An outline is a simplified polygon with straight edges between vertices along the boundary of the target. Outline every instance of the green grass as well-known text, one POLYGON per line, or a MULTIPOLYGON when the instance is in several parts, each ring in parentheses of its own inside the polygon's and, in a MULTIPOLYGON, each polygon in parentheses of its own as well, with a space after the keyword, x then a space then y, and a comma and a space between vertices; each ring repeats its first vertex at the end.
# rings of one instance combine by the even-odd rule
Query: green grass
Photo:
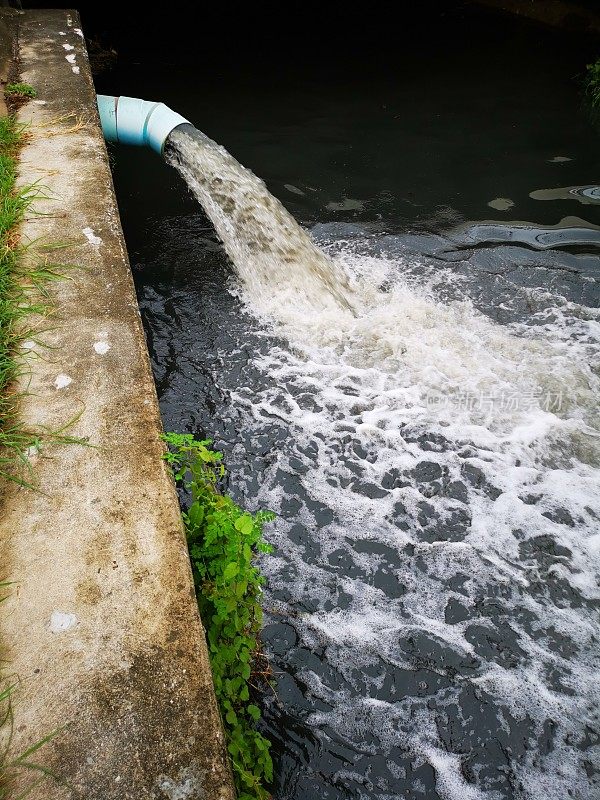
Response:
POLYGON ((13 392, 14 383, 21 373, 23 366, 19 353, 20 345, 32 334, 25 321, 28 315, 44 311, 41 304, 30 299, 31 279, 27 277, 21 264, 22 250, 15 232, 16 226, 21 222, 35 195, 35 189, 31 187, 16 188, 16 155, 25 129, 12 116, 0 117, 0 475, 10 478, 16 474, 15 462, 25 463, 27 448, 36 446, 35 438, 22 429, 17 420, 18 395, 13 392))
MULTIPOLYGON (((24 428, 18 417, 20 394, 15 389, 17 380, 27 368, 21 345, 28 339, 37 340, 39 332, 30 328, 26 319, 32 315, 44 316, 48 313, 47 284, 64 276, 57 265, 46 263, 24 263, 25 247, 21 245, 16 229, 41 191, 35 186, 16 187, 18 153, 27 129, 17 122, 14 116, 0 117, 0 477, 30 487, 32 471, 27 453, 30 449, 39 450, 44 440, 82 443, 79 439, 66 435, 65 431, 74 420, 57 431, 31 431, 24 428)), ((59 780, 54 774, 35 761, 35 754, 59 732, 53 732, 17 755, 13 755, 13 696, 18 683, 7 674, 3 653, 0 647, 0 800, 19 800, 28 796, 35 787, 49 777, 59 780), (18 777, 20 789, 16 795, 14 786, 18 777)), ((8 597, 10 583, 0 580, 0 604, 8 597)))
POLYGON ((36 98, 38 92, 30 85, 25 83, 17 82, 7 84, 5 88, 5 94, 11 97, 36 98))
POLYGON ((261 596, 263 579, 255 562, 256 554, 271 552, 271 547, 263 540, 263 524, 275 518, 271 512, 262 511, 252 514, 242 509, 229 497, 218 490, 225 473, 221 454, 211 449, 209 440, 197 441, 192 435, 169 433, 164 437, 171 449, 164 457, 174 470, 175 480, 191 493, 191 504, 183 515, 200 613, 206 629, 207 641, 216 694, 220 709, 239 800, 268 800, 273 768, 269 751, 271 743, 255 728, 260 716, 259 706, 252 702, 251 690, 256 692, 265 681, 264 671, 258 667, 262 660, 259 636, 262 621, 261 596))
MULTIPOLYGON (((36 444, 36 437, 21 428, 16 417, 18 398, 11 390, 22 368, 16 355, 20 343, 30 334, 24 321, 27 314, 41 312, 41 306, 27 299, 28 291, 36 282, 36 276, 25 276, 20 263, 21 249, 15 234, 15 228, 21 221, 36 193, 32 187, 16 188, 16 157, 25 129, 12 117, 0 117, 0 475, 15 479, 15 462, 26 463, 26 449, 36 444)), ((13 781, 20 770, 33 770, 38 773, 29 786, 19 796, 24 797, 46 774, 45 769, 32 761, 31 757, 46 742, 46 738, 16 757, 11 756, 13 725, 12 699, 16 684, 1 669, 0 675, 0 800, 11 797, 13 781)), ((0 603, 6 599, 9 584, 4 580, 0 585, 0 603)))
POLYGON ((20 395, 16 388, 16 381, 26 370, 27 352, 21 347, 28 339, 39 343, 39 331, 31 329, 27 318, 44 316, 49 312, 47 287, 50 282, 63 278, 64 266, 49 263, 25 264, 23 257, 27 248, 20 244, 16 229, 30 208, 33 201, 41 196, 41 188, 35 185, 16 187, 16 161, 19 147, 26 132, 25 126, 19 124, 13 116, 0 117, 0 477, 30 487, 35 484, 28 453, 39 451, 43 441, 53 441, 57 443, 83 443, 80 439, 68 436, 65 432, 75 420, 70 421, 59 430, 30 430, 24 427, 18 416, 20 395))

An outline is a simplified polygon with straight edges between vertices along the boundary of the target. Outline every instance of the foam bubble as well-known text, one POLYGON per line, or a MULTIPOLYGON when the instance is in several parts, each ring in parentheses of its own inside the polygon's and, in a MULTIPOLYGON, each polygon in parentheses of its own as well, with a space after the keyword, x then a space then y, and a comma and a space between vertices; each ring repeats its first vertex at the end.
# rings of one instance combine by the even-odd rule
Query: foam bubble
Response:
MULTIPOLYGON (((436 791, 443 800, 588 797, 600 766, 589 745, 598 741, 598 648, 600 468, 597 401, 600 334, 597 312, 536 287, 524 290, 536 304, 528 319, 501 326, 482 314, 468 295, 469 279, 400 252, 373 255, 361 238, 329 244, 329 259, 317 249, 260 182, 213 142, 178 130, 167 143, 167 158, 180 170, 211 217, 240 278, 235 291, 270 343, 249 356, 259 380, 240 380, 231 393, 231 407, 252 451, 263 454, 252 500, 280 512, 270 535, 277 551, 262 562, 270 582, 265 603, 270 613, 293 624, 296 644, 280 652, 278 666, 303 682, 302 702, 314 704, 308 720, 313 735, 323 741, 333 730, 359 758, 384 754, 388 772, 370 797, 398 796, 400 781, 412 791, 436 791)), ((484 224, 477 234, 493 240, 484 224)))
MULTIPOLYGON (((420 715, 419 730, 402 732, 403 747, 435 768, 437 792, 444 798, 484 796, 486 756, 473 745, 479 763, 468 784, 464 777, 469 721, 455 740, 444 743, 438 729, 449 705, 472 702, 460 689, 461 682, 485 692, 485 705, 505 711, 508 741, 526 724, 528 745, 510 767, 532 797, 563 798, 570 785, 585 795, 586 778, 579 744, 587 725, 596 726, 597 685, 598 521, 598 423, 596 410, 598 339, 595 319, 573 338, 574 318, 565 305, 546 311, 537 326, 515 324, 508 329, 489 321, 467 300, 444 302, 436 297, 435 281, 414 282, 405 263, 358 256, 352 248, 337 254, 362 302, 359 316, 342 309, 306 311, 301 299, 292 304, 274 288, 272 297, 240 287, 240 297, 281 344, 253 360, 264 376, 262 388, 234 390, 232 400, 256 435, 278 421, 289 430, 290 443, 266 472, 260 499, 277 510, 286 510, 278 486, 282 474, 293 475, 299 453, 308 451, 295 495, 301 505, 295 519, 280 519, 274 536, 278 557, 263 562, 273 588, 284 582, 292 598, 281 607, 284 614, 303 604, 312 609, 293 623, 306 646, 327 647, 327 660, 352 687, 346 692, 331 689, 318 673, 302 672, 303 681, 334 710, 311 718, 317 729, 326 724, 360 745, 371 724, 387 753, 398 744, 403 715, 420 715), (440 675, 457 674, 453 686, 434 694, 429 709, 407 695, 399 706, 365 706, 377 683, 355 677, 383 658, 381 687, 395 669, 415 670, 426 661, 440 675), (297 519, 318 542, 319 558, 312 561, 289 537, 297 519), (319 527, 310 507, 317 501, 333 511, 333 521, 319 527), (345 594, 347 607, 323 610, 334 592, 345 594), (449 621, 448 607, 466 608, 461 622, 449 621), (536 741, 553 724, 549 752, 536 741)), ((490 743, 498 736, 493 727, 478 734, 490 743)), ((505 797, 490 790, 484 797, 505 797)))

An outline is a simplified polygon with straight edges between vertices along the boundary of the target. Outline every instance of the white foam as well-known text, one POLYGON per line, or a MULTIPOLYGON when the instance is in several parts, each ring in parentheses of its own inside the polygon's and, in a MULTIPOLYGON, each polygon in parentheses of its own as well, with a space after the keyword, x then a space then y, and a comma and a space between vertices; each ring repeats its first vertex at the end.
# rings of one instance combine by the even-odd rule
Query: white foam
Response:
POLYGON ((424 747, 424 753, 436 771, 437 783, 436 789, 448 800, 481 800, 485 797, 489 799, 491 794, 481 792, 461 778, 460 761, 459 756, 432 748, 424 747))
MULTIPOLYGON (((272 345, 252 358, 265 380, 233 390, 230 402, 256 440, 276 422, 289 432, 290 446, 279 448, 265 468, 257 502, 278 511, 284 501, 281 470, 298 481, 300 509, 292 522, 281 517, 270 534, 277 550, 262 563, 273 588, 283 583, 299 604, 307 593, 325 603, 332 587, 349 595, 347 607, 302 613, 293 621, 305 647, 327 647, 327 662, 351 684, 353 672, 384 659, 388 666, 411 666, 411 657, 398 645, 408 637, 425 634, 454 659, 477 663, 472 673, 435 697, 439 706, 457 704, 462 686, 483 687, 499 710, 507 707, 515 720, 529 720, 538 737, 549 719, 557 726, 554 749, 541 756, 533 745, 511 767, 528 788, 525 797, 564 800, 569 783, 584 798, 586 779, 577 747, 563 742, 580 740, 600 700, 597 614, 582 601, 600 599, 598 397, 600 354, 599 313, 551 296, 529 325, 498 326, 476 310, 468 299, 448 300, 453 275, 402 259, 365 256, 360 242, 331 248, 332 262, 316 254, 263 185, 221 149, 176 134, 177 153, 168 156, 186 178, 211 217, 240 278, 236 291, 248 312, 259 320, 272 345), (475 606, 495 595, 501 600, 515 653, 486 654, 468 630, 475 625, 493 634, 495 623, 475 606), (376 554, 352 549, 364 541, 387 545, 396 555, 392 571, 405 590, 401 597, 391 596, 365 581, 381 560, 376 554), (319 558, 308 558, 290 535, 293 523, 302 523, 319 546, 319 558), (356 476, 379 488, 394 471, 405 479, 376 497, 356 487, 356 476), (342 551, 351 557, 357 577, 327 568, 328 558, 342 551), (438 532, 455 514, 469 515, 469 521, 453 539, 438 532), (445 620, 449 601, 465 603, 469 617, 458 624, 445 620), (315 523, 309 498, 333 510, 333 520, 325 525, 315 523), (555 585, 578 592, 576 601, 553 599, 542 587, 555 585), (546 541, 559 550, 548 567, 535 551, 546 541), (555 635, 577 648, 574 656, 552 643, 555 635), (550 683, 547 673, 558 668, 565 692, 550 683), (431 470, 439 479, 418 479, 419 469, 431 470), (292 455, 303 462, 301 474, 290 462, 292 455), (338 286, 335 299, 325 291, 333 281, 338 286), (442 488, 458 485, 458 498, 442 488)), ((440 797, 479 800, 483 794, 465 782, 457 755, 444 751, 435 723, 435 710, 409 697, 393 704, 330 687, 308 668, 302 678, 333 710, 311 715, 313 726, 329 725, 353 742, 374 730, 385 748, 401 745, 435 767, 440 797)))
MULTIPOLYGON (((450 598, 466 599, 443 586, 445 577, 467 573, 467 604, 472 604, 491 585, 507 587, 509 606, 518 603, 535 615, 540 632, 552 627, 581 648, 575 659, 564 657, 511 621, 526 658, 508 669, 485 659, 476 680, 498 703, 534 720, 539 732, 548 718, 560 720, 557 742, 568 736, 576 741, 600 698, 595 677, 598 669, 597 620, 586 608, 558 608, 545 598, 526 594, 532 580, 537 580, 537 563, 525 567, 519 553, 520 541, 549 535, 572 555, 547 571, 547 579, 562 578, 588 599, 599 599, 598 445, 596 401, 598 352, 597 321, 586 326, 585 337, 573 339, 573 319, 566 309, 554 312, 553 321, 532 330, 517 324, 507 331, 476 312, 469 302, 440 303, 431 286, 396 277, 407 265, 364 259, 347 250, 340 258, 363 302, 359 316, 338 308, 307 312, 301 298, 291 304, 285 288, 273 287, 272 296, 241 285, 240 298, 271 332, 287 343, 255 357, 254 364, 265 374, 265 388, 233 391, 232 402, 243 410, 245 423, 260 432, 274 416, 282 420, 300 446, 319 441, 319 456, 300 479, 309 494, 333 509, 338 520, 321 531, 322 560, 356 534, 401 548, 408 537, 416 547, 428 570, 415 576, 412 560, 397 576, 408 589, 402 601, 410 620, 399 618, 394 602, 354 580, 341 584, 352 599, 349 609, 303 615, 298 625, 308 643, 337 646, 337 658, 328 647, 329 661, 345 676, 369 653, 384 653, 398 663, 392 644, 412 630, 428 633, 465 658, 473 654, 473 645, 464 638, 469 626, 482 621, 476 617, 452 626, 445 621, 444 610, 450 598), (401 501, 413 521, 426 501, 443 520, 458 504, 443 497, 424 497, 414 485, 391 490, 387 497, 370 499, 337 482, 347 474, 331 446, 346 436, 376 450, 376 459, 367 466, 367 478, 378 486, 389 469, 409 469, 422 461, 439 463, 457 482, 465 465, 475 466, 498 492, 497 498, 468 486, 471 525, 462 542, 422 542, 413 522, 402 534, 390 521, 395 504, 401 501), (552 666, 571 676, 561 682, 576 689, 575 696, 564 695, 547 685, 543 670, 552 666), (439 453, 424 449, 409 435, 421 432, 442 435, 447 443, 439 453), (575 522, 573 526, 542 516, 558 508, 566 509, 575 522), (296 398, 303 393, 312 397, 317 409, 303 410, 296 398), (377 289, 384 276, 396 281, 384 296, 377 289), (537 504, 521 500, 529 494, 541 495, 537 504), (445 402, 433 405, 426 400, 437 393, 445 402), (466 445, 473 452, 468 458, 460 452, 466 445)), ((569 785, 586 788, 576 748, 563 747, 540 758, 531 751, 517 769, 532 798, 562 800, 569 785)), ((435 727, 420 727, 420 734, 406 739, 412 753, 421 754, 436 768, 438 793, 446 799, 483 796, 463 780, 457 757, 441 749, 435 727)), ((324 575, 318 564, 307 563, 288 541, 287 524, 280 520, 274 539, 280 558, 263 562, 273 586, 278 586, 280 563, 293 563, 297 571, 295 595, 323 583, 324 575)), ((335 710, 319 719, 352 739, 363 730, 355 718, 362 701, 354 696, 324 694, 335 710)), ((398 736, 382 724, 383 717, 396 718, 389 708, 372 724, 389 748, 398 736)), ((279 509, 278 493, 264 489, 260 501, 279 509)), ((275 467, 294 472, 282 453, 275 467)), ((303 676, 312 688, 320 686, 317 677, 303 676)))

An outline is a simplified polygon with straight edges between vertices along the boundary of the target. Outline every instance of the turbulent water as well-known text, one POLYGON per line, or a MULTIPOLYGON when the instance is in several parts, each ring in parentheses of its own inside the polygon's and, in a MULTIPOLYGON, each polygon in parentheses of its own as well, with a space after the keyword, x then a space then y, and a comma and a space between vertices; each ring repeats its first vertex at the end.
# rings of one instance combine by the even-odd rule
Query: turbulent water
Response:
MULTIPOLYGON (((599 674, 600 458, 598 414, 600 315, 594 309, 539 288, 524 288, 518 298, 527 314, 513 314, 512 300, 491 297, 502 325, 478 311, 477 293, 464 275, 411 255, 405 246, 351 235, 323 241, 324 253, 258 179, 209 138, 186 126, 175 130, 167 142, 166 159, 179 170, 211 219, 238 276, 234 288, 255 328, 244 348, 244 365, 228 395, 248 442, 265 465, 253 489, 255 501, 280 513, 269 534, 277 550, 262 563, 268 577, 266 642, 278 676, 277 697, 267 703, 267 721, 282 745, 278 799, 327 798, 481 800, 592 798, 600 796, 599 725, 599 674)), ((481 232, 457 232, 458 245, 481 232)), ((512 266, 496 249, 497 263, 508 271, 512 266)), ((222 350, 224 368, 235 355, 222 350)))

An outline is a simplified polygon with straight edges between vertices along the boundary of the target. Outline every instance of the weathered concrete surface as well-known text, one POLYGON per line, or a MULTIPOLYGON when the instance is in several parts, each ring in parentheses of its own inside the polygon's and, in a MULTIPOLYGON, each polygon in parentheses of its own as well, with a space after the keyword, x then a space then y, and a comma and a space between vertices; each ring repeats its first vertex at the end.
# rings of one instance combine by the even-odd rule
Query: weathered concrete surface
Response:
POLYGON ((81 267, 51 288, 58 310, 31 364, 30 394, 22 407, 26 424, 56 429, 80 413, 69 434, 87 438, 97 449, 75 445, 46 447, 35 460, 40 492, 5 485, 0 529, 3 574, 18 582, 2 611, 0 636, 20 685, 15 702, 16 724, 13 751, 19 752, 60 726, 67 726, 35 756, 69 784, 45 781, 30 796, 33 800, 112 799, 230 800, 233 796, 203 634, 194 597, 188 558, 174 489, 161 461, 160 424, 157 401, 117 211, 106 153, 96 114, 94 89, 76 12, 30 10, 20 17, 19 37, 22 79, 36 87, 39 99, 20 110, 21 120, 31 123, 31 136, 22 153, 20 181, 41 181, 50 197, 35 206, 50 216, 30 216, 22 231, 26 240, 71 242, 72 246, 52 255, 81 267))

